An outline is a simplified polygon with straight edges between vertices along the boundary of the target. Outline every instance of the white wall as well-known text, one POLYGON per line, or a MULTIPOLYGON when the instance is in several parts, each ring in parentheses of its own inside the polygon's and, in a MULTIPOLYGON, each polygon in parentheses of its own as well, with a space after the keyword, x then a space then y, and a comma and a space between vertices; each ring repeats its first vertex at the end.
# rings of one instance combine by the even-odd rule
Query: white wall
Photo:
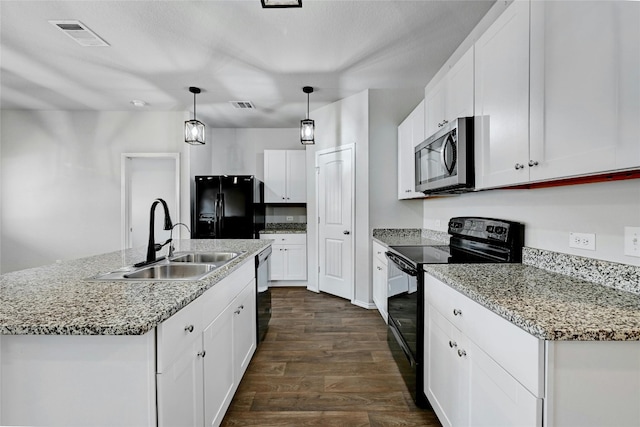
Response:
MULTIPOLYGON (((121 245, 121 152, 181 152, 183 177, 188 173, 189 146, 183 142, 184 112, 147 112, 23 111, 1 110, 2 127, 0 136, 1 156, 1 188, 2 200, 0 237, 3 257, 0 271, 5 272, 51 263, 58 259, 71 259, 120 249, 121 245)), ((190 210, 187 204, 181 210, 182 215, 190 210)))
POLYGON ((640 258, 625 256, 623 252, 623 235, 625 226, 640 226, 640 179, 632 180, 525 190, 492 190, 455 196, 429 199, 424 200, 424 227, 446 231, 447 220, 454 216, 486 216, 523 222, 525 226, 525 246, 616 262, 640 266, 640 258), (596 233, 596 251, 581 250, 568 247, 569 232, 596 233), (435 227, 435 220, 441 220, 441 227, 435 227))
POLYGON ((422 228, 423 204, 421 199, 404 201, 397 200, 398 178, 398 162, 397 127, 411 112, 423 98, 424 94, 422 90, 369 90, 369 193, 370 231, 375 228, 422 228))
POLYGON ((264 149, 280 149, 301 150, 305 148, 299 143, 299 128, 216 128, 211 130, 210 143, 212 147, 211 169, 210 174, 219 175, 223 174, 232 175, 255 175, 259 180, 264 180, 264 149))

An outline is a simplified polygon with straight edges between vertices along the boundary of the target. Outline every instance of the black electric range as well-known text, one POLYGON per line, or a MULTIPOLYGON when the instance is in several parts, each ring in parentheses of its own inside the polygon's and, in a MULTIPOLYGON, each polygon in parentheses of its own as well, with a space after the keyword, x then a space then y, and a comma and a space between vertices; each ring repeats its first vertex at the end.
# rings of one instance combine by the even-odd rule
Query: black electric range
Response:
POLYGON ((449 245, 401 246, 391 246, 386 254, 388 261, 388 343, 405 381, 417 405, 421 407, 429 407, 423 385, 424 353, 424 283, 423 264, 520 263, 524 239, 524 225, 516 222, 478 217, 456 217, 449 220, 448 231, 451 237, 449 245))

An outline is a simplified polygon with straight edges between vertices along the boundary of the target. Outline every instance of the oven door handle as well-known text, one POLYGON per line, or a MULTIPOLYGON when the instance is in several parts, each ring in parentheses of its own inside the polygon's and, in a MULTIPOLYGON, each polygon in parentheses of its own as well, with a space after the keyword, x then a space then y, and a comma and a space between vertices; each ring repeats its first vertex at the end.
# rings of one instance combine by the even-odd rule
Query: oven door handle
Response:
POLYGON ((395 264, 395 266, 403 272, 413 277, 417 277, 418 273, 417 269, 405 262, 402 258, 395 254, 388 251, 385 254, 388 259, 395 264))
POLYGON ((416 367, 416 363, 409 350, 397 331, 396 331, 395 327, 391 326, 390 325, 390 330, 391 330, 397 342, 400 346, 409 362, 411 367, 414 368, 416 367))

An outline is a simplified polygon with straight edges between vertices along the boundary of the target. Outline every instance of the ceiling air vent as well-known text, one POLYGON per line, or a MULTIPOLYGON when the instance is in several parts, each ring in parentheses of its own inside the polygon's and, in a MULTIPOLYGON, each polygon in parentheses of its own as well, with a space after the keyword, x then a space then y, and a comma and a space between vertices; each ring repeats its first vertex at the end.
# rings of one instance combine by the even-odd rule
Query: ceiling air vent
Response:
POLYGON ((108 46, 110 45, 78 20, 65 20, 63 21, 47 21, 50 23, 81 45, 81 46, 90 47, 108 46))
POLYGON ((251 101, 229 101, 235 109, 255 109, 255 107, 252 103, 251 101))

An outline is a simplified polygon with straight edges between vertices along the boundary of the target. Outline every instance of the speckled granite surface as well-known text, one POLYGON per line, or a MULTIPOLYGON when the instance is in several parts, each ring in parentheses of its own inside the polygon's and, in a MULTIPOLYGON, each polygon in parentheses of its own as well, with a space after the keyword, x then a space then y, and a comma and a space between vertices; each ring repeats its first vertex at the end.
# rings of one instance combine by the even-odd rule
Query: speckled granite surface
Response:
POLYGON ((260 234, 302 234, 306 233, 307 229, 307 223, 267 223, 264 230, 260 230, 260 234))
POLYGON ((0 276, 0 334, 77 335, 142 335, 178 311, 247 261, 253 263, 254 257, 258 252, 271 244, 271 240, 176 240, 176 251, 200 250, 205 251, 220 250, 247 251, 202 280, 173 282, 163 281, 145 281, 89 282, 84 279, 144 260, 146 252, 143 248, 111 253, 8 273, 0 276))
POLYGON ((523 251, 523 263, 546 270, 574 277, 606 286, 634 293, 640 295, 640 267, 572 255, 525 247, 523 251))
POLYGON ((521 264, 453 264, 449 265, 428 265, 424 267, 425 271, 538 338, 548 340, 598 340, 635 341, 640 340, 640 296, 635 294, 599 285, 583 280, 521 264))
POLYGON ((400 246, 405 245, 409 246, 430 245, 440 245, 444 243, 448 243, 450 237, 447 233, 424 229, 374 229, 372 233, 372 237, 381 243, 388 246, 400 246))

